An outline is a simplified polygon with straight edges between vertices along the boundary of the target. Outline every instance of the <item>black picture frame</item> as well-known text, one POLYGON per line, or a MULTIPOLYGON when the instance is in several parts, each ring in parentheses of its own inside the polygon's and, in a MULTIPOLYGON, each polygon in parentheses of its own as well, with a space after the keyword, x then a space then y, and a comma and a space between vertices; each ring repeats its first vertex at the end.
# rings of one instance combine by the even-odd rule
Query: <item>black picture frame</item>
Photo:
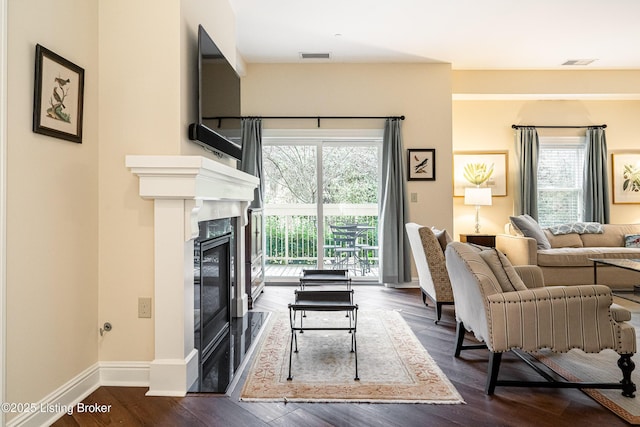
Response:
POLYGON ((33 121, 33 132, 82 144, 83 104, 84 80, 84 69, 37 43, 36 47, 33 121))
POLYGON ((436 156, 435 149, 407 149, 407 166, 408 180, 411 181, 421 180, 428 181, 436 181, 436 156))

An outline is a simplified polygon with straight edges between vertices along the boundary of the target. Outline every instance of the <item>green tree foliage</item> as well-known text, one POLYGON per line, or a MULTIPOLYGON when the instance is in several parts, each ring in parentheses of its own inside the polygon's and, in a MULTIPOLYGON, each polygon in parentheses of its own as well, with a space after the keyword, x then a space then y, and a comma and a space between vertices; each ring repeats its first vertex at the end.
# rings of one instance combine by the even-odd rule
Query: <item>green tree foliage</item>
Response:
MULTIPOLYGON (((316 145, 267 145, 263 147, 263 170, 265 178, 265 201, 269 204, 316 204, 320 193, 324 204, 362 204, 377 203, 379 182, 379 149, 375 146, 349 146, 345 143, 340 145, 327 144, 319 149, 316 145), (323 189, 319 192, 317 174, 317 158, 319 150, 322 155, 323 189)), ((318 257, 317 250, 317 219, 315 215, 295 215, 293 212, 285 217, 266 216, 266 229, 267 257, 270 264, 283 263, 315 265, 318 257)), ((325 217, 326 223, 355 223, 377 226, 377 217, 364 217, 349 215, 341 215, 337 217, 325 217)), ((377 240, 377 233, 372 230, 362 237, 362 241, 373 245, 377 240)), ((322 239, 326 242, 331 242, 331 230, 326 226, 322 239)), ((326 252, 325 256, 330 260, 332 255, 326 252)))
MULTIPOLYGON (((376 203, 378 194, 378 148, 369 146, 326 146, 322 148, 323 156, 323 204, 345 203, 376 203)), ((316 203, 318 193, 316 173, 317 164, 316 147, 301 145, 283 145, 281 146, 265 146, 263 150, 263 160, 267 186, 265 194, 267 203, 302 203, 309 204, 316 203)))

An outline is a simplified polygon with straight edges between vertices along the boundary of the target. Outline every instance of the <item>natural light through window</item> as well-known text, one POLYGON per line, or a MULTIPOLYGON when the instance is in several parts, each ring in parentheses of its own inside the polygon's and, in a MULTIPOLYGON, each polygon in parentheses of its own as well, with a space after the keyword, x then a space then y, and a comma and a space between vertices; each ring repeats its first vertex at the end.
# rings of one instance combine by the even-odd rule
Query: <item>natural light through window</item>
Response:
POLYGON ((560 224, 581 221, 583 217, 583 180, 585 141, 585 137, 540 137, 540 147, 538 167, 538 221, 544 227, 560 224))
POLYGON ((263 153, 265 188, 266 275, 269 280, 286 277, 298 278, 302 268, 346 269, 354 279, 378 280, 378 224, 381 138, 363 136, 350 138, 328 137, 306 137, 302 135, 285 138, 272 137, 263 139, 263 153))

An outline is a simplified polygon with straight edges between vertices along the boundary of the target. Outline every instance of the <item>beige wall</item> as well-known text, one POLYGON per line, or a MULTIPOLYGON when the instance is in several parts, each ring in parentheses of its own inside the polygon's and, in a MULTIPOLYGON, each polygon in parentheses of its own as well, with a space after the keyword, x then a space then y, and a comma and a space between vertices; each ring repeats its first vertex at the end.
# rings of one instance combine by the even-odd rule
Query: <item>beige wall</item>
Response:
POLYGON ((235 40, 236 32, 234 12, 227 0, 182 0, 181 5, 182 18, 181 23, 181 50, 180 54, 181 74, 181 127, 183 131, 181 135, 180 154, 187 155, 201 155, 222 162, 236 168, 237 161, 225 155, 221 159, 186 138, 189 124, 198 121, 197 103, 198 95, 197 52, 198 25, 202 25, 231 64, 238 62, 235 40), (215 13, 202 13, 207 10, 215 13))
POLYGON ((100 39, 100 151, 99 155, 100 175, 99 197, 100 211, 100 270, 99 319, 101 323, 108 321, 113 325, 113 330, 99 339, 100 360, 151 360, 153 355, 153 320, 137 318, 137 298, 153 296, 153 203, 139 198, 137 179, 124 166, 126 154, 178 154, 180 141, 180 71, 179 60, 180 44, 179 21, 180 7, 179 0, 166 1, 159 8, 154 0, 135 1, 116 0, 100 3, 99 17, 100 39))
POLYGON ((485 98, 489 95, 495 98, 501 97, 505 98, 520 95, 526 95, 527 99, 565 99, 569 97, 579 97, 590 99, 615 96, 620 98, 640 95, 640 70, 619 70, 615 71, 605 70, 568 70, 546 71, 542 70, 532 71, 486 70, 479 71, 457 70, 452 73, 452 80, 453 94, 458 95, 465 94, 471 96, 475 95, 485 98))
POLYGON ((100 266, 99 323, 110 321, 114 329, 99 340, 100 361, 151 361, 154 353, 154 319, 138 318, 137 303, 139 297, 152 297, 154 291, 153 202, 141 199, 138 192, 138 178, 125 168, 125 156, 129 154, 162 155, 200 155, 217 159, 187 139, 187 125, 196 120, 197 26, 202 23, 224 52, 235 61, 235 19, 227 0, 177 0, 165 1, 160 8, 155 0, 112 0, 100 3, 100 185, 99 189, 100 217, 100 266))
MULTIPOLYGON (((404 148, 436 148, 436 181, 412 181, 407 183, 407 191, 418 193, 418 202, 410 204, 410 221, 451 229, 452 225, 451 152, 451 69, 447 64, 247 64, 247 73, 242 82, 242 107, 244 115, 288 115, 372 116, 405 115, 407 119, 402 123, 404 148)), ((326 120, 322 122, 322 128, 382 128, 384 124, 381 120, 346 121, 342 120, 326 120)), ((316 127, 316 121, 298 121, 264 120, 264 129, 311 128, 316 127)))
POLYGON ((98 1, 61 0, 56 2, 45 2, 33 0, 10 0, 8 4, 8 79, 7 158, 7 353, 6 400, 10 402, 37 402, 98 361, 97 341, 98 333, 98 184, 98 1), (33 100, 35 47, 38 43, 85 69, 83 144, 78 144, 31 132, 33 100))
MULTIPOLYGON (((468 99, 453 101, 453 151, 486 151, 509 150, 509 177, 507 197, 493 197, 493 206, 481 208, 481 232, 499 233, 514 211, 513 191, 517 164, 514 155, 514 133, 511 124, 552 125, 576 125, 607 124, 606 134, 609 152, 637 148, 636 135, 637 118, 640 114, 640 101, 634 99, 640 91, 638 71, 612 72, 486 72, 453 72, 454 96, 468 99), (498 86, 497 79, 505 82, 502 86, 498 86), (467 100, 476 97, 480 100, 467 100)), ((463 205, 463 198, 455 197, 454 201, 455 235, 473 232, 475 207, 463 205)), ((611 223, 640 223, 640 210, 637 205, 611 204, 611 223)), ((584 131, 539 129, 539 134, 543 136, 584 134, 584 131)))
POLYGON ((227 0, 206 1, 168 0, 159 7, 156 1, 111 0, 107 2, 63 0, 53 3, 31 0, 9 0, 8 92, 7 285, 7 401, 35 403, 98 361, 150 361, 153 357, 153 320, 137 318, 137 298, 153 294, 153 204, 138 197, 138 179, 123 166, 126 154, 186 154, 213 156, 186 140, 186 124, 194 120, 194 93, 184 88, 195 87, 195 50, 197 23, 203 23, 229 57, 235 62, 235 19, 227 0), (84 135, 83 145, 31 133, 34 55, 37 42, 85 68, 84 135), (114 330, 100 338, 97 330, 106 321, 112 322, 114 330))

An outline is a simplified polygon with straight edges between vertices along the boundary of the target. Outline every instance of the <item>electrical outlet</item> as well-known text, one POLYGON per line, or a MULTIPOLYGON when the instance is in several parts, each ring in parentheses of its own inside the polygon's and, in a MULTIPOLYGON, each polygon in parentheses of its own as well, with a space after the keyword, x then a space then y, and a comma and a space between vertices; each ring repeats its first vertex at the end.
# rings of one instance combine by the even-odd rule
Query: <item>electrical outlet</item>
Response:
POLYGON ((138 317, 141 318, 151 318, 152 316, 152 307, 151 309, 152 299, 149 297, 139 297, 138 302, 138 317))
POLYGON ((415 203, 419 200, 418 199, 417 193, 413 192, 411 193, 410 194, 410 201, 414 203, 415 203))

